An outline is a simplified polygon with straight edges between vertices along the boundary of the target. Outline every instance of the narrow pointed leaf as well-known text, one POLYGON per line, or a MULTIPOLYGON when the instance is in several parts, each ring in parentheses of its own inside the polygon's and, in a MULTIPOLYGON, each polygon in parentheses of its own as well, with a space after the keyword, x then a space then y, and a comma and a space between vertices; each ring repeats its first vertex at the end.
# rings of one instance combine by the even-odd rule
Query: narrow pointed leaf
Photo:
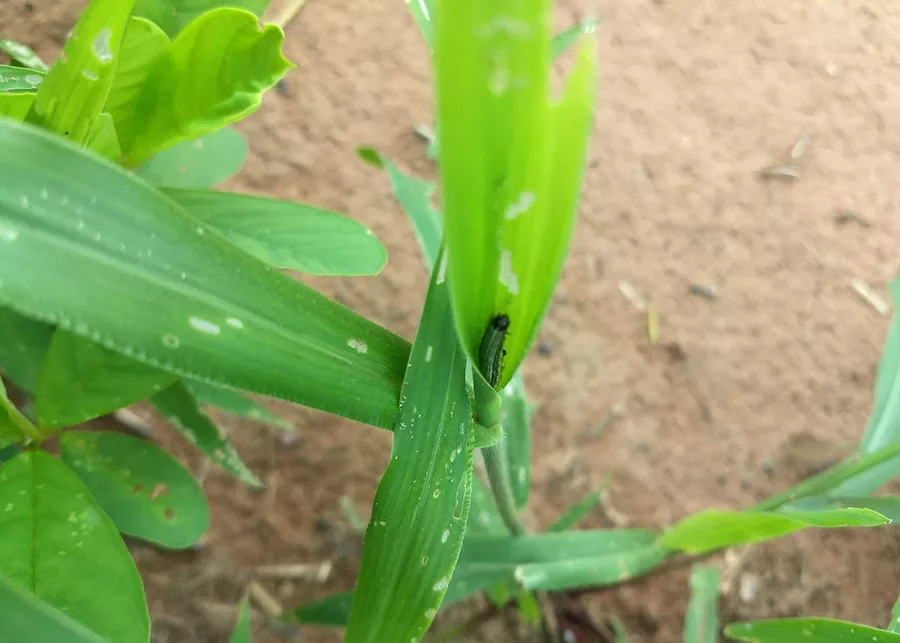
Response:
POLYGON ((415 19, 429 49, 432 49, 434 44, 434 28, 433 17, 435 0, 409 0, 407 4, 415 19))
POLYGON ((4 65, 0 65, 0 92, 25 91, 33 92, 40 85, 44 78, 44 74, 24 67, 16 67, 4 65))
POLYGON ((435 269, 404 381, 390 462, 379 485, 365 539, 360 572, 345 640, 349 643, 419 640, 427 629, 440 606, 451 579, 465 532, 471 494, 472 467, 471 416, 465 384, 466 360, 458 342, 451 313, 448 288, 439 271, 435 269))
POLYGON ((460 566, 487 565, 519 565, 531 563, 544 563, 614 555, 655 544, 658 535, 651 530, 629 529, 610 530, 571 531, 554 533, 545 533, 521 536, 502 536, 498 537, 470 536, 465 543, 459 559, 460 566))
POLYGON ((0 117, 4 117, 18 121, 23 121, 29 112, 34 101, 36 93, 6 93, 0 94, 0 117))
POLYGON ((721 573, 717 567, 703 566, 698 565, 693 568, 690 580, 691 596, 686 615, 683 639, 685 643, 717 643, 719 639, 718 610, 719 588, 721 573))
POLYGON ((140 577, 118 531, 77 476, 54 457, 42 451, 26 451, 0 466, 0 511, 4 526, 0 533, 0 571, 24 588, 107 639, 119 643, 147 643, 149 639, 149 617, 140 577))
POLYGON ((733 640, 746 641, 753 643, 796 643, 806 641, 820 643, 900 643, 900 635, 883 630, 856 623, 822 618, 790 618, 765 620, 745 623, 730 624, 725 630, 725 634, 733 640))
POLYGON ((28 118, 30 122, 54 131, 81 145, 88 140, 91 128, 102 111, 110 90, 118 61, 119 49, 135 0, 92 0, 83 12, 65 44, 63 52, 51 68, 40 87, 28 118))
POLYGON ((449 270, 455 314, 460 335, 469 358, 478 363, 479 348, 492 319, 499 314, 507 315, 510 323, 503 347, 507 354, 499 365, 499 388, 506 385, 518 367, 534 337, 562 267, 574 219, 589 126, 594 82, 593 39, 588 37, 561 99, 555 103, 550 96, 549 2, 542 0, 515 3, 510 0, 492 3, 464 2, 439 3, 436 42, 438 113, 442 133, 441 174, 449 270))
POLYGON ((8 54, 13 61, 19 63, 23 66, 36 71, 43 72, 48 71, 49 66, 41 60, 30 46, 4 38, 0 38, 0 51, 8 54))
POLYGON ((239 608, 237 621, 231 637, 231 643, 251 643, 252 639, 249 600, 245 597, 241 602, 239 608))
POLYGON ((801 499, 797 502, 786 505, 783 510, 788 512, 795 511, 816 511, 837 508, 854 508, 871 509, 886 517, 893 523, 900 523, 900 496, 836 496, 824 495, 801 499))
POLYGON ((165 189, 165 193, 195 218, 201 221, 243 250, 272 266, 311 274, 335 276, 356 276, 377 274, 384 267, 387 257, 385 249, 371 231, 358 222, 336 213, 306 205, 239 194, 201 190, 165 189))
POLYGON ((69 643, 109 643, 103 638, 61 612, 0 574, 0 640, 36 643, 54 643, 62 641, 69 643))
POLYGON ((147 365, 66 331, 56 330, 46 354, 37 392, 36 413, 40 424, 50 427, 72 426, 109 413, 147 398, 171 385, 178 379, 177 375, 147 365))
POLYGON ((270 424, 284 430, 293 431, 296 427, 290 422, 276 415, 260 404, 240 393, 203 382, 195 381, 185 381, 188 387, 194 396, 200 403, 213 406, 223 411, 249 419, 270 424))
POLYGON ((262 17, 271 0, 135 0, 135 15, 149 20, 155 23, 172 38, 178 35, 187 25, 207 11, 223 6, 244 8, 258 17, 262 17))
POLYGON ((169 422, 187 439, 201 450, 215 463, 248 485, 259 487, 263 484, 242 461, 232 445, 226 440, 218 426, 198 408, 197 401, 183 382, 178 382, 152 397, 151 402, 164 417, 169 422))
POLYGON ((203 491, 190 473, 177 461, 150 442, 115 432, 65 432, 60 439, 60 453, 62 458, 87 486, 102 508, 122 533, 175 549, 189 547, 203 535, 209 526, 210 514, 203 491))
POLYGON ((593 19, 589 19, 578 24, 554 36, 551 42, 551 52, 554 59, 564 53, 580 40, 582 35, 592 33, 596 30, 597 20, 593 19))
POLYGON ((589 493, 573 505, 547 529, 551 532, 558 532, 565 531, 573 527, 593 509, 599 505, 605 485, 599 489, 589 493))
POLYGON ((158 153, 136 168, 135 173, 149 182, 169 187, 191 189, 210 188, 230 178, 240 170, 246 160, 248 152, 248 144, 243 135, 232 127, 225 127, 221 129, 191 141, 184 141, 158 153))
POLYGON ((33 396, 37 390, 39 378, 45 354, 50 344, 54 330, 51 326, 19 314, 9 308, 0 306, 0 359, 0 370, 17 386, 33 396))
POLYGON ((289 400, 386 428, 394 428, 400 386, 410 344, 234 247, 140 180, 45 133, 25 125, 0 120, 0 174, 5 178, 0 190, 0 304, 98 342, 145 363, 180 375, 289 400))
POLYGON ((791 533, 807 527, 817 527, 824 528, 877 526, 887 524, 889 520, 876 512, 868 509, 847 508, 820 511, 774 512, 747 513, 706 510, 683 519, 663 534, 660 540, 664 547, 696 554, 730 546, 767 540, 791 533))
POLYGON ((271 25, 260 28, 257 17, 245 10, 227 7, 206 12, 185 28, 158 59, 141 87, 131 128, 117 127, 126 165, 136 166, 160 151, 181 141, 194 139, 247 116, 260 106, 262 93, 273 86, 293 66, 281 53, 284 35, 279 27, 271 25))

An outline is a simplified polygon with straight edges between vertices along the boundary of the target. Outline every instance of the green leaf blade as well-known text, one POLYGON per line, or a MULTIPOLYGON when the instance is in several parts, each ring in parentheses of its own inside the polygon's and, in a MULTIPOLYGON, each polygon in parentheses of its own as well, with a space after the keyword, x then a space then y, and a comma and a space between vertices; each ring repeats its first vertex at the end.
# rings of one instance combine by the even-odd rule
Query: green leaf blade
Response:
POLYGON ((252 643, 252 638, 249 600, 245 598, 240 603, 237 621, 231 637, 231 643, 252 643))
POLYGON ((241 133, 232 127, 226 127, 199 138, 179 143, 156 154, 136 168, 135 173, 149 182, 172 188, 193 189, 210 188, 234 176, 242 167, 247 157, 249 149, 247 141, 241 133))
POLYGON ((76 475, 52 456, 40 451, 26 451, 0 466, 0 505, 5 527, 0 533, 0 572, 108 640, 118 643, 148 643, 150 625, 140 577, 118 531, 76 475))
POLYGON ((248 10, 261 19, 271 0, 136 0, 134 14, 140 17, 154 22, 172 38, 176 37, 187 25, 206 12, 223 6, 236 7, 248 10))
POLYGON ((196 399, 202 404, 213 406, 223 411, 242 417, 259 422, 267 423, 286 431, 293 431, 297 428, 290 422, 276 415, 263 406, 244 395, 231 390, 209 384, 204 382, 192 381, 186 381, 187 386, 196 399))
POLYGON ((819 643, 900 643, 900 635, 856 623, 822 618, 785 618, 733 624, 726 627, 725 632, 727 636, 735 640, 756 643, 796 643, 800 641, 812 641, 819 643))
POLYGON ((43 81, 45 74, 26 68, 3 65, 0 65, 0 93, 19 91, 33 92, 43 81))
POLYGON ((61 457, 84 482, 107 514, 121 532, 173 549, 186 548, 195 543, 206 531, 209 525, 210 515, 204 494, 192 475, 179 463, 166 453, 151 443, 126 435, 110 432, 65 432, 60 441, 61 457))
POLYGON ((718 613, 719 587, 722 572, 716 567, 697 565, 693 568, 690 580, 691 596, 686 615, 684 631, 683 643, 717 643, 719 636, 718 613))

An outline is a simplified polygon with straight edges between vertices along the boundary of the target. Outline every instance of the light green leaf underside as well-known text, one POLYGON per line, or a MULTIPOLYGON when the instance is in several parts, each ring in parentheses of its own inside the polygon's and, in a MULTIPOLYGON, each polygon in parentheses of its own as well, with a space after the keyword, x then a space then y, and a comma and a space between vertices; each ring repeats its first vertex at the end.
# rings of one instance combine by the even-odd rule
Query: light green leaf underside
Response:
POLYGON ((290 422, 276 415, 260 404, 240 393, 203 382, 189 380, 185 382, 194 396, 200 403, 213 406, 223 411, 242 417, 256 421, 270 424, 284 430, 290 431, 295 430, 295 426, 290 422))
POLYGON ((732 639, 754 643, 795 643, 808 641, 818 643, 900 643, 900 635, 856 623, 822 618, 790 618, 786 619, 775 619, 729 625, 725 630, 726 635, 732 639))
POLYGON ((594 78, 593 39, 587 39, 559 102, 551 101, 549 81, 550 49, 547 14, 549 7, 545 0, 523 2, 458 2, 438 4, 436 52, 438 114, 441 130, 441 177, 451 286, 458 329, 469 358, 476 361, 480 344, 490 319, 503 312, 511 319, 498 386, 507 385, 530 345, 545 311, 565 257, 575 213, 590 119, 594 78))
POLYGON ((668 549, 685 551, 691 553, 701 553, 730 546, 761 541, 781 536, 808 527, 832 528, 857 526, 861 527, 882 525, 890 522, 887 518, 870 509, 845 508, 819 511, 771 512, 750 513, 732 512, 716 510, 706 510, 683 519, 663 534, 660 539, 662 545, 668 549))
POLYGON ((152 367, 66 331, 57 329, 46 353, 37 392, 36 413, 40 424, 50 427, 72 426, 109 413, 142 400, 166 388, 178 379, 177 375, 152 367))
POLYGON ((64 136, 80 146, 86 143, 95 121, 103 111, 117 67, 120 44, 135 0, 91 0, 73 28, 61 54, 41 84, 27 120, 64 136))
POLYGON ((136 0, 135 4, 134 15, 150 20, 159 26, 169 37, 173 38, 191 22, 207 11, 220 7, 226 6, 246 9, 261 18, 271 0, 136 0))
POLYGON ((717 567, 697 565, 693 568, 690 580, 691 596, 686 615, 683 639, 684 643, 717 643, 719 639, 718 610, 719 588, 721 573, 717 567))
POLYGON ((21 91, 33 91, 40 85, 44 78, 44 74, 24 67, 16 67, 4 65, 0 65, 0 93, 4 92, 21 91))
POLYGON ((173 549, 189 547, 201 537, 209 526, 210 514, 203 491, 188 471, 168 454, 149 442, 115 432, 65 432, 61 438, 60 447, 61 457, 85 483, 103 509, 121 532, 173 549))
POLYGON ((181 142, 156 154, 135 169, 135 173, 149 182, 174 188, 193 189, 210 188, 230 178, 240 170, 246 159, 248 152, 248 144, 243 135, 232 127, 226 127, 194 140, 181 142))
POLYGON ((274 267, 299 271, 309 274, 336 276, 376 275, 383 267, 387 258, 385 249, 371 231, 357 222, 336 213, 306 205, 233 193, 198 190, 165 189, 165 193, 195 218, 201 221, 243 250, 274 267))
POLYGON ((109 640, 118 643, 146 643, 149 639, 149 617, 140 577, 118 531, 77 476, 63 464, 47 453, 39 451, 25 451, 0 467, 0 522, 0 572, 72 618, 109 640))
POLYGON ((0 51, 4 52, 9 55, 14 62, 18 62, 23 66, 36 71, 44 72, 48 71, 49 66, 41 60, 39 56, 27 45, 4 38, 0 38, 0 51))
POLYGON ((393 428, 409 345, 402 339, 240 251, 138 179, 40 131, 17 123, 0 122, 0 172, 5 178, 0 193, 0 304, 114 348, 127 356, 177 374, 292 401, 385 428, 393 428))
POLYGON ((154 61, 140 88, 129 127, 122 127, 117 118, 117 128, 126 166, 137 166, 158 152, 180 141, 191 140, 219 129, 250 114, 260 106, 262 93, 273 86, 292 66, 281 53, 284 35, 279 27, 271 25, 260 28, 257 18, 248 11, 226 7, 209 11, 190 23, 154 61))
POLYGON ((152 397, 151 402, 167 421, 171 424, 187 439, 196 446, 216 464, 250 486, 262 487, 262 483, 242 461, 232 445, 226 440, 218 426, 205 414, 199 409, 197 401, 183 382, 178 382, 152 397))
POLYGON ((19 585, 0 575, 0 640, 13 642, 18 641, 34 643, 107 643, 109 642, 32 594, 28 593, 19 585))
POLYGON ((451 314, 448 287, 435 269, 404 381, 390 462, 379 485, 366 535, 356 593, 345 639, 347 643, 419 640, 430 625, 448 588, 465 534, 471 494, 473 445, 471 439, 471 416, 465 384, 466 360, 458 342, 451 314))
POLYGON ((39 378, 45 354, 50 344, 54 331, 53 327, 19 314, 9 308, 0 306, 0 339, 0 370, 17 386, 33 396, 37 390, 39 378))

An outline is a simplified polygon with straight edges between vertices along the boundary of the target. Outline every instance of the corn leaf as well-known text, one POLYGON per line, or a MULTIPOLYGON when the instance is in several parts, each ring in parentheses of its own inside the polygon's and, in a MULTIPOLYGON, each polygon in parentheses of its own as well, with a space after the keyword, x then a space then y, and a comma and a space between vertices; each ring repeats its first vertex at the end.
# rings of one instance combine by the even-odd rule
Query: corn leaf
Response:
POLYGON ((719 639, 718 610, 719 586, 721 575, 719 568, 715 567, 698 565, 693 568, 690 580, 691 596, 686 615, 683 639, 685 643, 716 643, 719 639))
POLYGON ((19 314, 9 308, 0 306, 0 366, 0 370, 15 384, 24 391, 32 395, 36 392, 43 361, 54 332, 53 327, 19 314))
POLYGON ((465 533, 471 493, 473 445, 471 439, 471 415, 465 383, 466 361, 458 342, 451 314, 448 287, 440 271, 435 269, 404 380, 390 463, 379 485, 365 539, 361 566, 345 640, 349 643, 419 640, 430 625, 449 585, 465 533))
POLYGON ((438 118, 441 128, 441 182, 453 307, 461 340, 470 359, 475 361, 489 322, 498 314, 506 314, 511 322, 504 346, 506 357, 500 365, 499 387, 505 386, 516 371, 536 333, 561 270, 574 220, 590 121, 594 77, 593 38, 587 38, 560 100, 551 100, 549 82, 549 3, 545 0, 483 2, 469 1, 438 3, 435 63, 436 67, 438 118))
POLYGON ((250 11, 256 16, 261 18, 271 0, 136 0, 134 12, 136 16, 147 19, 153 22, 172 38, 178 35, 186 26, 206 12, 224 6, 241 8, 250 11))
POLYGON ((251 643, 252 639, 249 600, 245 597, 240 603, 237 620, 231 638, 231 643, 251 643))
POLYGON ((279 27, 271 25, 261 28, 255 15, 245 10, 227 7, 208 11, 189 24, 153 62, 138 92, 130 124, 127 128, 117 119, 116 125, 126 166, 137 166, 158 152, 179 142, 208 134, 253 112, 260 106, 262 93, 273 86, 293 66, 281 53, 284 35, 279 27))
POLYGON ((4 525, 0 533, 0 571, 18 584, 108 640, 118 643, 148 643, 150 622, 140 576, 116 528, 78 477, 62 463, 47 453, 40 451, 26 451, 0 466, 0 504, 4 525))
POLYGON ((27 592, 19 585, 14 583, 4 576, 0 574, 0 641, 18 641, 34 643, 54 643, 64 641, 68 643, 109 643, 104 638, 80 624, 46 602, 27 592))
POLYGON ((290 422, 274 414, 265 407, 244 395, 234 391, 202 382, 189 380, 185 382, 193 395, 201 404, 210 405, 229 413, 252 420, 266 423, 287 431, 293 431, 296 427, 290 422))
POLYGON ((0 65, 0 92, 25 91, 33 92, 35 88, 39 87, 44 78, 44 74, 27 68, 0 65))
POLYGON ((716 510, 706 510, 683 519, 663 534, 660 539, 664 548, 697 554, 735 545, 757 542, 774 538, 808 527, 828 528, 877 526, 887 524, 889 520, 877 512, 867 509, 846 508, 820 511, 774 512, 731 512, 716 510))
POLYGON ((378 274, 388 258, 385 249, 369 229, 350 218, 325 210, 301 204, 240 194, 202 190, 165 189, 164 193, 181 206, 192 216, 219 233, 235 245, 272 266, 311 274, 335 276, 357 276, 378 274))
POLYGON ((470 536, 465 543, 459 559, 459 565, 516 565, 564 561, 605 556, 611 556, 652 545, 657 541, 657 534, 651 530, 631 529, 592 530, 534 534, 522 536, 470 536))
POLYGON ((240 170, 246 159, 248 152, 248 144, 243 135, 232 127, 225 127, 207 135, 191 141, 184 141, 154 155, 135 169, 135 173, 149 182, 175 188, 193 189, 210 188, 230 178, 240 170))
POLYGON ((85 147, 96 154, 110 161, 117 162, 121 157, 121 150, 113 119, 110 114, 103 112, 99 116, 94 122, 88 137, 85 147))
POLYGON ((531 457, 529 404, 525 393, 524 382, 520 373, 516 373, 501 392, 502 405, 501 412, 501 424, 503 428, 503 438, 500 444, 507 462, 507 471, 509 472, 510 484, 516 507, 521 510, 527 505, 531 479, 531 457))
POLYGON ((119 530, 123 533, 173 549, 189 547, 205 533, 209 525, 210 513, 203 491, 184 466, 154 444, 131 436, 113 432, 79 432, 65 432, 60 439, 60 454, 63 460, 78 475, 119 530))
POLYGON ((49 427, 72 426, 109 413, 142 400, 168 387, 178 379, 177 375, 152 367, 66 331, 57 329, 45 356, 37 391, 36 412, 39 424, 49 427))
POLYGON ((4 93, 0 94, 0 117, 5 117, 13 120, 22 121, 26 118, 34 102, 36 94, 23 92, 19 93, 4 93))
POLYGON ((900 496, 837 496, 823 495, 801 499, 796 502, 784 506, 783 511, 817 511, 838 508, 855 508, 870 509, 884 516, 893 523, 900 522, 900 496))
POLYGON ((733 640, 746 641, 753 643, 797 643, 803 641, 809 641, 817 643, 900 643, 900 635, 856 623, 822 618, 788 618, 766 620, 744 623, 731 624, 725 628, 725 634, 733 640))
POLYGON ((0 38, 0 50, 10 56, 13 62, 17 62, 25 67, 35 71, 44 72, 48 71, 49 66, 41 60, 34 50, 27 45, 4 38, 0 38))
POLYGON ((119 49, 135 0, 91 0, 70 34, 63 51, 41 84, 27 120, 64 136, 80 146, 87 141, 94 123, 99 117, 109 94, 118 62, 119 49))
POLYGON ((385 428, 394 428, 400 385, 409 350, 405 341, 237 249, 135 177, 30 126, 0 120, 0 173, 6 178, 0 188, 0 303, 27 315, 51 323, 148 364, 184 376, 300 403, 385 428))
POLYGON ((226 440, 218 426, 205 414, 199 408, 197 402, 183 381, 176 383, 152 397, 150 401, 166 420, 170 423, 187 439, 204 453, 216 464, 246 484, 260 488, 263 484, 242 461, 232 445, 226 440))

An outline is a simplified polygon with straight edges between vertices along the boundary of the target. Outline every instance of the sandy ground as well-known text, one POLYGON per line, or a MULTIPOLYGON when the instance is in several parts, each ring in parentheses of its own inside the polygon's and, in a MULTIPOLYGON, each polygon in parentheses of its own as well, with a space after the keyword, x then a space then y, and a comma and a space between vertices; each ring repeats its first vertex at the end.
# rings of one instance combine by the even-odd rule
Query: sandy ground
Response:
MULTIPOLYGON (((900 76, 900 7, 888 0, 759 0, 753 3, 670 0, 600 1, 601 74, 594 132, 579 221, 560 289, 541 334, 551 354, 534 354, 524 370, 530 394, 542 406, 534 421, 534 491, 528 521, 546 526, 563 507, 612 477, 605 504, 587 519, 585 526, 632 525, 658 527, 705 507, 740 508, 824 467, 852 446, 865 424, 879 351, 888 320, 859 298, 849 284, 857 278, 881 293, 897 268, 900 76), (644 314, 620 292, 625 283, 661 313, 661 346, 649 345, 644 314), (796 180, 764 180, 759 169, 786 161, 800 139, 807 142, 796 180), (690 284, 715 287, 713 300, 689 293, 690 284), (623 409, 617 420, 603 423, 612 409, 623 409)), ((431 87, 425 47, 403 2, 313 0, 287 31, 289 57, 301 65, 241 128, 251 140, 251 161, 230 187, 344 211, 372 228, 391 253, 388 267, 376 278, 309 280, 325 292, 406 337, 413 335, 427 279, 415 240, 382 175, 356 159, 354 148, 369 144, 422 177, 434 174, 411 127, 431 120, 431 87)), ((299 444, 285 449, 270 430, 225 419, 244 459, 269 484, 266 492, 253 492, 215 471, 205 480, 215 518, 203 551, 173 555, 134 546, 146 578, 155 622, 154 642, 223 641, 243 572, 259 564, 332 562, 335 568, 325 584, 302 580, 264 584, 286 606, 350 587, 359 550, 338 503, 345 494, 365 516, 389 451, 389 434, 307 410, 276 403, 303 431, 299 444)), ((890 529, 799 534, 750 551, 728 565, 729 586, 721 608, 723 620, 814 613, 883 625, 900 587, 900 538, 890 529)), ((595 618, 618 617, 637 643, 678 641, 687 595, 687 569, 581 599, 595 618)), ((33 2, 0 0, 0 34, 30 43, 51 59, 83 2, 33 2)), ((160 426, 161 440, 197 468, 197 456, 160 426)), ((471 640, 515 640, 499 621, 471 640)), ((340 640, 335 632, 304 631, 306 642, 340 640)), ((579 15, 573 2, 563 2, 559 19, 570 24, 579 15)), ((261 628, 257 641, 283 640, 261 628)))

